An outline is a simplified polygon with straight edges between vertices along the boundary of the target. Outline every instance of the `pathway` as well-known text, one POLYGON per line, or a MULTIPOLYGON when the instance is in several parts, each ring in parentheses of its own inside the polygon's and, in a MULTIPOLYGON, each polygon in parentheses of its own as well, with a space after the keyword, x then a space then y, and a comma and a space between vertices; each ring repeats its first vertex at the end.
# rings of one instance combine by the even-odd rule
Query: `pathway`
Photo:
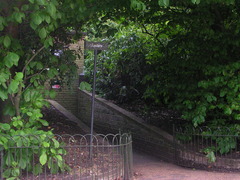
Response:
POLYGON ((133 158, 134 170, 135 180, 240 180, 240 171, 239 173, 233 172, 224 173, 220 172, 212 172, 200 170, 189 169, 181 167, 168 163, 162 161, 155 157, 142 153, 138 152, 134 152, 133 158))

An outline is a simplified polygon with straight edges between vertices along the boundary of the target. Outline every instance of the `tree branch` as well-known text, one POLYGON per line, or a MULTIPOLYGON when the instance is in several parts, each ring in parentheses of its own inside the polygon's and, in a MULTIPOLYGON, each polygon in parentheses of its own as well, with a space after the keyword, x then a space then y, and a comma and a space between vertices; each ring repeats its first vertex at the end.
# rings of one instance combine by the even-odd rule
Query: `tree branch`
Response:
POLYGON ((39 72, 30 76, 28 76, 25 80, 25 81, 30 79, 35 76, 40 75, 43 71, 47 70, 45 68, 43 69, 39 72))
POLYGON ((27 67, 32 60, 44 49, 44 46, 43 46, 30 58, 24 67, 22 71, 22 73, 24 73, 25 75, 26 69, 27 67))
POLYGON ((151 36, 155 39, 164 47, 165 47, 163 43, 162 43, 160 39, 157 38, 159 37, 156 37, 160 35, 159 34, 161 33, 158 33, 157 36, 153 35, 155 34, 153 34, 149 32, 144 24, 140 25, 142 26, 144 31, 142 32, 145 33, 151 36))

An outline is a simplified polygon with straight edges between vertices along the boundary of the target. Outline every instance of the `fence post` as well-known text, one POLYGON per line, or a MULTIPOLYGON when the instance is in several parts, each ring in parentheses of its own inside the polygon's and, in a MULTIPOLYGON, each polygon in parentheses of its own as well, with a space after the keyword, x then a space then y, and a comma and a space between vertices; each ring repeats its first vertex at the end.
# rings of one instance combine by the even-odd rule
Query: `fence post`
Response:
POLYGON ((176 136, 175 132, 176 128, 175 130, 175 126, 173 123, 173 142, 174 146, 173 144, 174 148, 174 155, 173 159, 174 157, 173 162, 178 164, 177 159, 177 149, 176 145, 177 147, 176 140, 176 136))
POLYGON ((128 141, 129 145, 128 143, 129 150, 128 148, 129 158, 129 170, 130 180, 133 176, 133 171, 132 173, 133 168, 132 170, 133 166, 133 158, 132 154, 133 156, 132 147, 132 136, 133 135, 129 134, 128 141))
POLYGON ((129 178, 129 173, 128 168, 129 170, 128 164, 127 160, 128 162, 128 157, 127 146, 125 143, 124 148, 124 171, 123 178, 124 180, 128 180, 129 178))
POLYGON ((1 165, 1 169, 0 172, 1 170, 0 175, 0 180, 3 180, 3 160, 4 162, 3 157, 3 147, 0 147, 0 155, 1 163, 0 161, 1 165))
POLYGON ((132 178, 132 153, 131 142, 132 144, 131 140, 131 136, 130 134, 126 134, 124 139, 125 139, 123 143, 124 143, 123 146, 124 165, 123 178, 125 180, 133 179, 132 178))

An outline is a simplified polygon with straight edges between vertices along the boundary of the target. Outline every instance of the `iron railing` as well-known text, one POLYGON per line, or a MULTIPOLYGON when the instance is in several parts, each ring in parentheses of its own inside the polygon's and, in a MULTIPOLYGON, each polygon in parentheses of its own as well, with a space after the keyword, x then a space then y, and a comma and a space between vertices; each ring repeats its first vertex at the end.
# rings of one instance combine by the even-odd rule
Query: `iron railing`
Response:
POLYGON ((11 174, 9 177, 16 176, 16 179, 29 180, 46 180, 50 179, 63 180, 128 180, 132 179, 132 139, 130 134, 111 134, 105 135, 99 134, 92 136, 88 133, 87 135, 55 135, 50 137, 51 139, 55 139, 52 144, 48 143, 42 144, 42 138, 35 136, 23 136, 5 137, 8 141, 8 148, 4 147, 0 147, 0 162, 1 164, 0 179, 7 179, 6 177, 11 174), (35 141, 34 145, 29 146, 27 141, 30 138, 35 141), (43 145, 48 151, 45 156, 42 147, 43 145), (20 161, 30 157, 30 161, 23 162, 20 161), (90 146, 90 138, 92 137, 92 146, 90 146), (62 153, 66 155, 57 156, 62 153), (50 160, 51 156, 55 157, 50 160), (64 163, 63 167, 60 163, 64 163), (53 156, 54 153, 58 155, 53 156))
POLYGON ((179 165, 193 168, 213 170, 240 170, 240 135, 238 135, 239 132, 233 128, 210 128, 204 127, 201 128, 174 129, 175 158, 175 162, 179 165))

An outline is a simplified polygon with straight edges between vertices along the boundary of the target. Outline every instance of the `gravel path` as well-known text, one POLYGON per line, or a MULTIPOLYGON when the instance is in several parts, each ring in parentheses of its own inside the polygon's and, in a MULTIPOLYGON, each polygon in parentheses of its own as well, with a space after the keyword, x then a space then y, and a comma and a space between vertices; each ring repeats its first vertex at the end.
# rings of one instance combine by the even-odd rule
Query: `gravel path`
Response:
POLYGON ((240 171, 239 173, 233 172, 224 173, 218 172, 212 172, 200 170, 189 169, 181 167, 168 163, 162 161, 156 158, 149 155, 138 152, 134 152, 133 159, 135 180, 240 180, 240 171))

